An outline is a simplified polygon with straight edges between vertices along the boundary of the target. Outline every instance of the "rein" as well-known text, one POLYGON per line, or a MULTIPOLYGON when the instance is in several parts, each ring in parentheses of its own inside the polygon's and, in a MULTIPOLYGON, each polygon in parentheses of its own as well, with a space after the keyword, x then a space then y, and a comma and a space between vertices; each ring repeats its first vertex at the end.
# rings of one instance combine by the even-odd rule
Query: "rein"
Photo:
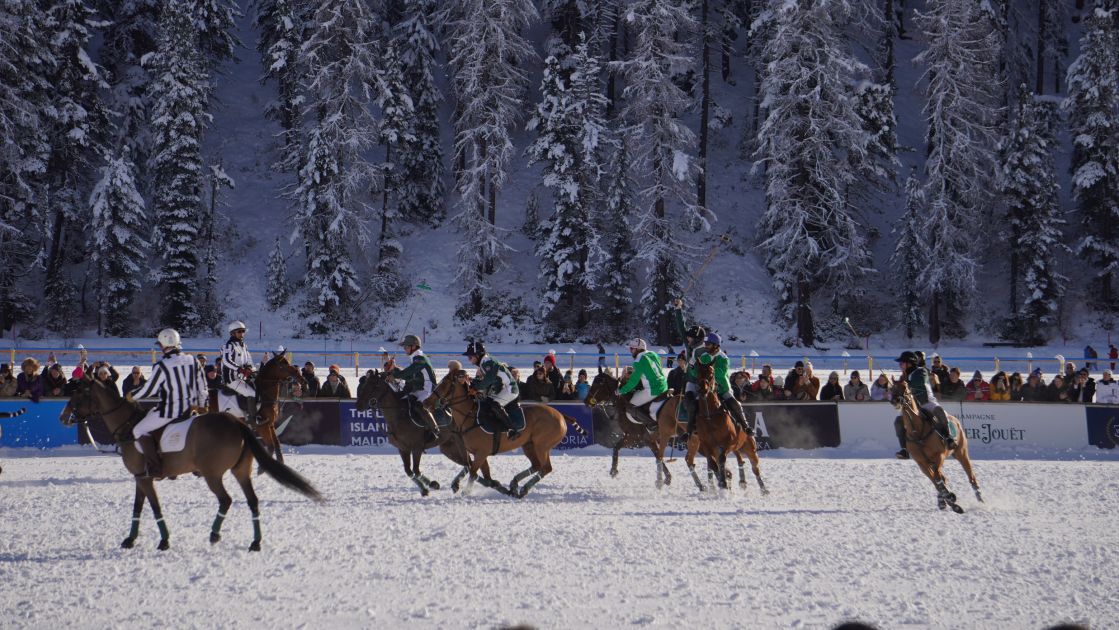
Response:
POLYGON ((913 437, 920 431, 906 431, 906 441, 915 444, 921 444, 934 432, 935 428, 931 423, 926 423, 913 397, 912 393, 906 390, 902 400, 903 406, 901 410, 903 415, 909 419, 911 425, 919 427, 923 427, 928 424, 927 430, 918 437, 913 437))

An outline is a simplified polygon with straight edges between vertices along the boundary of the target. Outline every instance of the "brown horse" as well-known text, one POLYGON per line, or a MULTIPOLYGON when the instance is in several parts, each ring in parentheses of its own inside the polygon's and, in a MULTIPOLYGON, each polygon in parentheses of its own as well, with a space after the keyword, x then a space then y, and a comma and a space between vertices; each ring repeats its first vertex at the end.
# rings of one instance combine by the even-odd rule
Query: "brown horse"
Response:
POLYGON ((657 413, 657 431, 650 431, 641 423, 632 420, 626 412, 628 401, 623 397, 616 394, 621 382, 608 372, 603 370, 593 380, 584 403, 591 407, 612 403, 616 423, 622 434, 613 446, 611 477, 618 476, 619 451, 623 448, 647 445, 655 457, 657 475, 655 484, 658 489, 671 484, 672 477, 664 460, 664 452, 670 440, 684 431, 687 425, 677 422, 677 409, 681 400, 681 396, 673 396, 666 400, 657 413))
POLYGON ((569 419, 576 431, 585 435, 585 431, 571 418, 546 405, 529 405, 523 409, 526 422, 524 429, 515 439, 501 433, 492 435, 485 432, 478 421, 478 405, 464 369, 450 371, 437 385, 433 397, 452 413, 453 424, 471 458, 468 491, 481 470, 483 476, 479 482, 500 492, 518 498, 524 498, 533 487, 553 470, 549 452, 565 438, 569 419), (493 454, 510 451, 520 447, 532 466, 514 476, 507 488, 491 478, 487 459, 493 454), (517 485, 527 478, 522 488, 517 485))
POLYGON ((275 355, 264 365, 255 378, 255 385, 258 399, 259 415, 259 422, 255 428, 264 443, 275 456, 278 461, 283 462, 282 448, 276 429, 280 407, 280 394, 282 385, 289 379, 294 379, 305 389, 306 382, 299 370, 290 364, 285 354, 275 355))
POLYGON ((695 469, 694 463, 696 452, 703 454, 707 460, 709 473, 713 473, 720 488, 728 489, 726 464, 727 454, 734 453, 739 460, 741 477, 740 486, 746 487, 741 453, 745 452, 751 460, 754 473, 762 490, 766 491, 760 472, 755 438, 750 432, 740 429, 732 420, 731 416, 722 406, 716 390, 713 365, 697 364, 697 416, 695 426, 698 439, 689 442, 685 460, 699 490, 705 490, 695 469))
MULTIPOLYGON (((254 538, 248 549, 259 552, 262 538, 259 517, 259 503, 252 484, 251 467, 254 458, 266 473, 281 484, 316 501, 322 501, 321 495, 307 480, 283 464, 272 459, 252 430, 247 425, 227 413, 207 413, 196 418, 188 432, 183 450, 162 454, 164 475, 170 478, 189 473, 203 477, 219 502, 218 512, 211 529, 210 542, 215 544, 221 539, 220 530, 232 500, 221 481, 224 473, 230 470, 243 490, 252 515, 254 538)), ((131 527, 128 537, 121 544, 121 548, 132 548, 139 533, 140 518, 145 500, 150 503, 161 535, 158 550, 169 549, 169 531, 163 519, 153 479, 143 476, 145 468, 144 458, 131 439, 132 426, 145 414, 136 403, 123 398, 117 388, 87 378, 79 383, 59 418, 68 425, 99 414, 118 444, 126 469, 135 476, 135 494, 131 527)))
POLYGON ((447 430, 442 431, 436 439, 426 427, 420 427, 411 421, 406 404, 398 393, 389 386, 386 374, 372 369, 358 388, 356 407, 358 411, 379 407, 388 425, 390 443, 397 448, 403 463, 405 473, 418 487, 422 496, 428 496, 430 490, 440 490, 440 484, 420 473, 420 461, 425 450, 437 446, 448 459, 462 467, 451 483, 452 491, 457 492, 463 477, 467 474, 469 467, 469 458, 457 433, 447 430))
MULTIPOLYGON (((924 416, 921 412, 907 382, 903 379, 898 379, 892 389, 891 403, 900 410, 911 457, 925 475, 933 482, 938 494, 938 507, 943 510, 949 506, 955 513, 963 513, 963 508, 956 503, 956 495, 947 489, 947 481, 942 469, 949 452, 944 440, 935 430, 932 420, 924 416)), ((958 435, 956 439, 957 445, 952 454, 961 464, 974 490, 977 500, 983 501, 977 481, 973 472, 969 456, 966 434, 958 418, 949 414, 948 418, 950 425, 956 428, 958 435)))

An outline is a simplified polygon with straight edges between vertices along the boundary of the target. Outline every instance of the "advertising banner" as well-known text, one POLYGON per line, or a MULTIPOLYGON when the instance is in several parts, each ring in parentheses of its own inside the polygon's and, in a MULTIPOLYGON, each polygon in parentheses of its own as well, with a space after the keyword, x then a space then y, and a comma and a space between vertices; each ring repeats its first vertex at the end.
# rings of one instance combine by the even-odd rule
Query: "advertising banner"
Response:
POLYGON ((1087 406, 1086 415, 1087 430, 1089 443, 1100 448, 1113 449, 1119 444, 1119 406, 1087 406))
POLYGON ((30 447, 45 448, 77 443, 75 427, 66 427, 59 421, 59 416, 68 401, 64 399, 44 399, 37 403, 24 399, 0 399, 0 412, 17 412, 22 409, 26 410, 25 414, 11 418, 0 418, 0 447, 30 447))
MULTIPOLYGON (((563 450, 581 448, 595 444, 595 412, 602 414, 601 410, 593 410, 581 402, 565 402, 563 403, 548 403, 556 410, 568 417, 568 425, 567 433, 556 449, 563 450), (573 419, 587 434, 586 436, 580 435, 571 425, 573 419)), ((527 410, 534 403, 525 403, 521 406, 527 410)))
POLYGON ((830 402, 819 403, 748 403, 743 405, 745 414, 761 432, 759 447, 763 449, 783 448, 810 449, 825 447, 838 447, 840 443, 840 425, 836 405, 830 402))

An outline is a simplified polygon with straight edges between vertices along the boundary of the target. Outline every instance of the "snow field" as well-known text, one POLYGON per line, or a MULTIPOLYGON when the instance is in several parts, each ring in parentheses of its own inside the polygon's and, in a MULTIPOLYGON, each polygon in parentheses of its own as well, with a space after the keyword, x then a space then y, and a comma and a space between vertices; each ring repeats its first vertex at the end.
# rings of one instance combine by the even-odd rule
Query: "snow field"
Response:
MULTIPOLYGON (((316 484, 329 500, 319 507, 267 479, 256 480, 263 512, 264 552, 250 554, 251 520, 239 490, 228 475, 225 482, 235 501, 217 547, 206 541, 217 503, 200 478, 159 483, 164 514, 171 531, 171 551, 156 552, 156 526, 146 509, 136 550, 116 547, 127 532, 133 484, 114 456, 7 458, 0 484, 0 625, 17 628, 214 626, 309 627, 485 627, 522 622, 546 628, 597 627, 829 627, 853 617, 886 628, 913 627, 1037 628, 1074 620, 1098 628, 1118 627, 1119 552, 1114 546, 1114 502, 1119 486, 1112 462, 978 461, 976 471, 988 503, 978 505, 956 463, 946 472, 967 513, 960 516, 935 510, 935 491, 911 462, 763 457, 761 468, 772 493, 762 498, 755 485, 725 493, 698 494, 681 459, 669 465, 675 482, 663 492, 653 489, 653 460, 646 456, 623 457, 620 476, 611 480, 605 455, 554 455, 555 472, 519 502, 476 486, 471 496, 453 496, 446 489, 421 500, 396 455, 292 454, 287 461, 316 484)), ((518 455, 495 458, 494 475, 505 483, 528 462, 518 455)), ((446 485, 456 469, 440 456, 427 456, 423 471, 446 485)))

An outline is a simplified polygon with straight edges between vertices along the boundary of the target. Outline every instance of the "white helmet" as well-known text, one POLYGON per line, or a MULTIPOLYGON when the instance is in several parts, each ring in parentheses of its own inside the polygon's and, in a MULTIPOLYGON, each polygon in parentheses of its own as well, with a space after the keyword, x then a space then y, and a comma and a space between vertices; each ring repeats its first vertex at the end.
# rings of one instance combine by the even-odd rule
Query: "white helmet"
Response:
POLYGON ((166 328, 159 332, 157 336, 157 342, 164 348, 181 348, 181 339, 179 333, 175 330, 171 328, 166 328))
POLYGON ((287 351, 286 352, 286 348, 282 345, 279 345, 272 355, 276 356, 285 355, 287 351))
POLYGON ((643 351, 647 350, 647 345, 644 339, 639 338, 635 338, 630 341, 628 345, 629 349, 634 350, 638 350, 643 351))
POLYGON ((246 329, 246 327, 244 323, 238 320, 239 321, 234 321, 228 325, 227 329, 230 334, 237 330, 246 329))

